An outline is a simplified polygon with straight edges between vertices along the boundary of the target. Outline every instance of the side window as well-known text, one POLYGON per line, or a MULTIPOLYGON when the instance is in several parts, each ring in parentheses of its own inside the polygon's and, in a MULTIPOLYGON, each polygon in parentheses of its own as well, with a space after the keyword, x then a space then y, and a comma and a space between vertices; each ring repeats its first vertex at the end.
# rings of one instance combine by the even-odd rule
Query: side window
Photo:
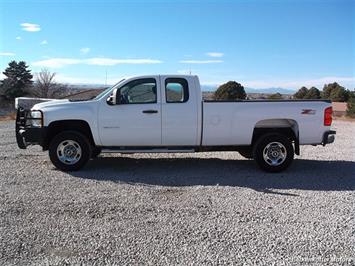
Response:
POLYGON ((125 104, 136 104, 153 103, 157 103, 157 93, 156 80, 153 78, 146 78, 144 79, 140 79, 134 80, 128 83, 120 88, 120 103, 125 104))
POLYGON ((165 81, 165 86, 166 102, 169 103, 183 103, 188 101, 189 95, 188 83, 186 79, 178 78, 167 78, 165 81))

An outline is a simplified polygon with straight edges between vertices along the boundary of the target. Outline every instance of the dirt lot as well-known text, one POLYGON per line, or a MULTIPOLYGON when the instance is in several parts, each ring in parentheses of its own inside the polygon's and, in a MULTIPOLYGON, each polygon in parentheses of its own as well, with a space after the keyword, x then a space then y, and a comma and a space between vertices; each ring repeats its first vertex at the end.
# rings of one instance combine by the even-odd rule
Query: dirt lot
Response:
POLYGON ((276 174, 267 174, 259 171, 253 161, 243 159, 236 153, 221 153, 153 155, 115 155, 113 159, 106 155, 90 162, 84 170, 73 173, 64 173, 54 169, 47 156, 38 146, 21 151, 15 144, 14 121, 0 123, 0 265, 15 264, 181 264, 265 264, 290 265, 309 264, 316 265, 333 264, 354 265, 355 143, 355 123, 336 121, 334 127, 338 132, 335 144, 324 147, 302 147, 301 154, 287 172, 276 174))

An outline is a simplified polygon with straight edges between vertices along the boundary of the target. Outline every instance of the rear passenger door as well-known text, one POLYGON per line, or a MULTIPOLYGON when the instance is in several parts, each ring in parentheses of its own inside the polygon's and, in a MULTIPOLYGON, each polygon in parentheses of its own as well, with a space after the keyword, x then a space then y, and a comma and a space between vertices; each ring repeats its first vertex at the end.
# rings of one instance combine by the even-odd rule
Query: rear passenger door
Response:
POLYGON ((193 90, 194 86, 193 79, 188 77, 184 78, 176 76, 160 76, 161 83, 162 101, 162 145, 171 146, 192 146, 199 145, 198 130, 198 106, 196 102, 196 92, 193 90))

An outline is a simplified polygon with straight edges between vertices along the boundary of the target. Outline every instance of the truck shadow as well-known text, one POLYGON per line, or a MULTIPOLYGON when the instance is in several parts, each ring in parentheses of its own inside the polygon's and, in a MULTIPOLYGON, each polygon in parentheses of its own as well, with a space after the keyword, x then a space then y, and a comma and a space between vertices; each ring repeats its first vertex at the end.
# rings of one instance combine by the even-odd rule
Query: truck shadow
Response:
POLYGON ((271 189, 293 189, 327 191, 351 191, 355 189, 355 162, 347 161, 322 161, 301 159, 295 160, 293 164, 287 171, 275 174, 265 173, 258 169, 254 161, 250 160, 224 160, 216 158, 177 158, 171 159, 167 158, 153 159, 120 157, 120 158, 100 157, 89 162, 87 166, 81 171, 70 173, 71 175, 86 179, 91 179, 101 181, 109 181, 121 183, 168 186, 176 187, 200 185, 201 186, 230 186, 245 187, 268 193, 275 193, 268 190, 271 189))

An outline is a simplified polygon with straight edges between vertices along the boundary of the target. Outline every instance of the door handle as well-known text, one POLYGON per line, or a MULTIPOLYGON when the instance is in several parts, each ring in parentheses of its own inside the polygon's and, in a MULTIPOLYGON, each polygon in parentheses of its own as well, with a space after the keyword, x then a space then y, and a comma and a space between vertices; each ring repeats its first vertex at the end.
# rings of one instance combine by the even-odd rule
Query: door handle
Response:
POLYGON ((158 110, 144 110, 141 112, 149 114, 158 113, 158 110))

